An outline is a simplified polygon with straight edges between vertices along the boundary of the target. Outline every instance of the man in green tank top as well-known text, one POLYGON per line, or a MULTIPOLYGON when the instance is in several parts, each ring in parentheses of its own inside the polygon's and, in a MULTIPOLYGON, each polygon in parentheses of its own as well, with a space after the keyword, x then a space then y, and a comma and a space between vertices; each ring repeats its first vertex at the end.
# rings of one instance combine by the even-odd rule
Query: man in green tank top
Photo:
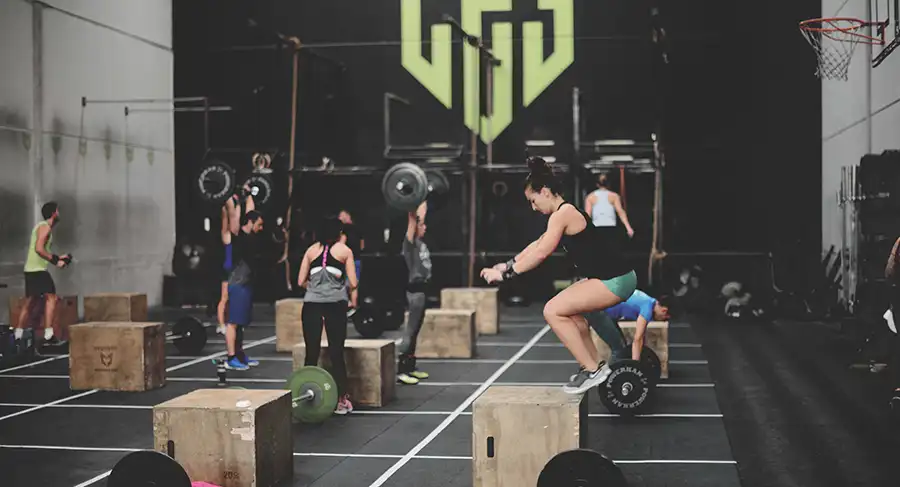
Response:
POLYGON ((67 254, 60 256, 52 253, 52 228, 60 221, 58 204, 54 202, 47 202, 41 209, 43 220, 33 228, 28 248, 24 269, 25 293, 26 299, 20 311, 18 325, 15 331, 15 340, 21 339, 29 322, 28 312, 32 301, 36 299, 44 299, 44 341, 46 345, 58 344, 59 340, 54 335, 52 326, 57 300, 55 284, 48 270, 50 264, 60 268, 67 267, 71 257, 67 254))

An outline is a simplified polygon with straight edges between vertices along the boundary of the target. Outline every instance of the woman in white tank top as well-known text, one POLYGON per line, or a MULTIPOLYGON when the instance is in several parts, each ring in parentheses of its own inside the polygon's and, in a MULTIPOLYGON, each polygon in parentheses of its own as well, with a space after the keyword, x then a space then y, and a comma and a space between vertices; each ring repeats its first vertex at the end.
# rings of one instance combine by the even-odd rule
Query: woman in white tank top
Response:
POLYGON ((585 200, 585 212, 591 216, 594 225, 598 227, 603 227, 616 226, 617 221, 616 216, 621 220, 629 236, 632 237, 634 233, 622 204, 620 196, 616 193, 608 189, 608 179, 605 174, 601 174, 598 178, 598 189, 589 194, 585 200))

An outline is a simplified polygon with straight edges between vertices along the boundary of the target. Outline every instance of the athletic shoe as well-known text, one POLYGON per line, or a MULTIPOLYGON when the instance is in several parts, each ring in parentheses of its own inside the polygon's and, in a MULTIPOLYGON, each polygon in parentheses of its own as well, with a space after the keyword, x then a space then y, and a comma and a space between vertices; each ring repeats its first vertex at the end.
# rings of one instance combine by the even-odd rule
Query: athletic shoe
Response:
POLYGON ((426 372, 417 369, 410 372, 409 375, 417 379, 428 379, 430 375, 426 372))
POLYGON ((351 413, 353 410, 353 406, 348 396, 350 395, 344 394, 339 400, 336 408, 334 413, 340 415, 345 415, 351 413))
POLYGON ((571 394, 578 394, 583 393, 588 390, 603 383, 608 377, 611 371, 605 364, 593 372, 585 370, 580 370, 570 382, 563 387, 563 392, 571 394))
POLYGON ((240 362, 250 367, 254 367, 259 365, 259 361, 252 359, 249 358, 246 354, 242 353, 241 354, 237 356, 240 357, 240 362))
POLYGON ((405 373, 399 373, 397 376, 397 381, 404 384, 409 385, 414 385, 419 383, 419 379, 405 373))
POLYGON ((249 366, 241 362, 237 357, 233 357, 225 362, 225 368, 231 370, 237 370, 244 371, 249 369, 249 366))
MULTIPOLYGON (((602 369, 606 369, 605 375, 602 380, 605 381, 609 374, 610 370, 606 361, 602 361, 597 365, 602 369)), ((579 367, 578 371, 574 374, 569 377, 569 381, 574 381, 578 374, 585 370, 584 367, 579 367)))

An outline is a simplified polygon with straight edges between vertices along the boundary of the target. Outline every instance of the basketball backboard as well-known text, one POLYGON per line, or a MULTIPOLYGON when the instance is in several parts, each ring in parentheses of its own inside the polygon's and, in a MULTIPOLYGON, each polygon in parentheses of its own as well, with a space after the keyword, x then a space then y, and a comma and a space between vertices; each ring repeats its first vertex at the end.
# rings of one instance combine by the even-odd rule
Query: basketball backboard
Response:
POLYGON ((876 32, 870 35, 882 37, 885 43, 879 45, 877 44, 872 46, 872 67, 878 67, 900 44, 900 10, 900 0, 870 0, 870 17, 872 21, 879 22, 886 22, 883 34, 876 32))

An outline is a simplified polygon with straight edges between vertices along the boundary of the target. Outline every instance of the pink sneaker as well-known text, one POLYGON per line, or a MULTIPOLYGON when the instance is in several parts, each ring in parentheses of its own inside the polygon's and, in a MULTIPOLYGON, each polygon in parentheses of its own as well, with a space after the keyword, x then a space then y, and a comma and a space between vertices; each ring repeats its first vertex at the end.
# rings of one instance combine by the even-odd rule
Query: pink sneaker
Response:
POLYGON ((334 414, 345 415, 351 413, 353 410, 353 406, 349 399, 349 395, 345 394, 339 400, 334 414))

